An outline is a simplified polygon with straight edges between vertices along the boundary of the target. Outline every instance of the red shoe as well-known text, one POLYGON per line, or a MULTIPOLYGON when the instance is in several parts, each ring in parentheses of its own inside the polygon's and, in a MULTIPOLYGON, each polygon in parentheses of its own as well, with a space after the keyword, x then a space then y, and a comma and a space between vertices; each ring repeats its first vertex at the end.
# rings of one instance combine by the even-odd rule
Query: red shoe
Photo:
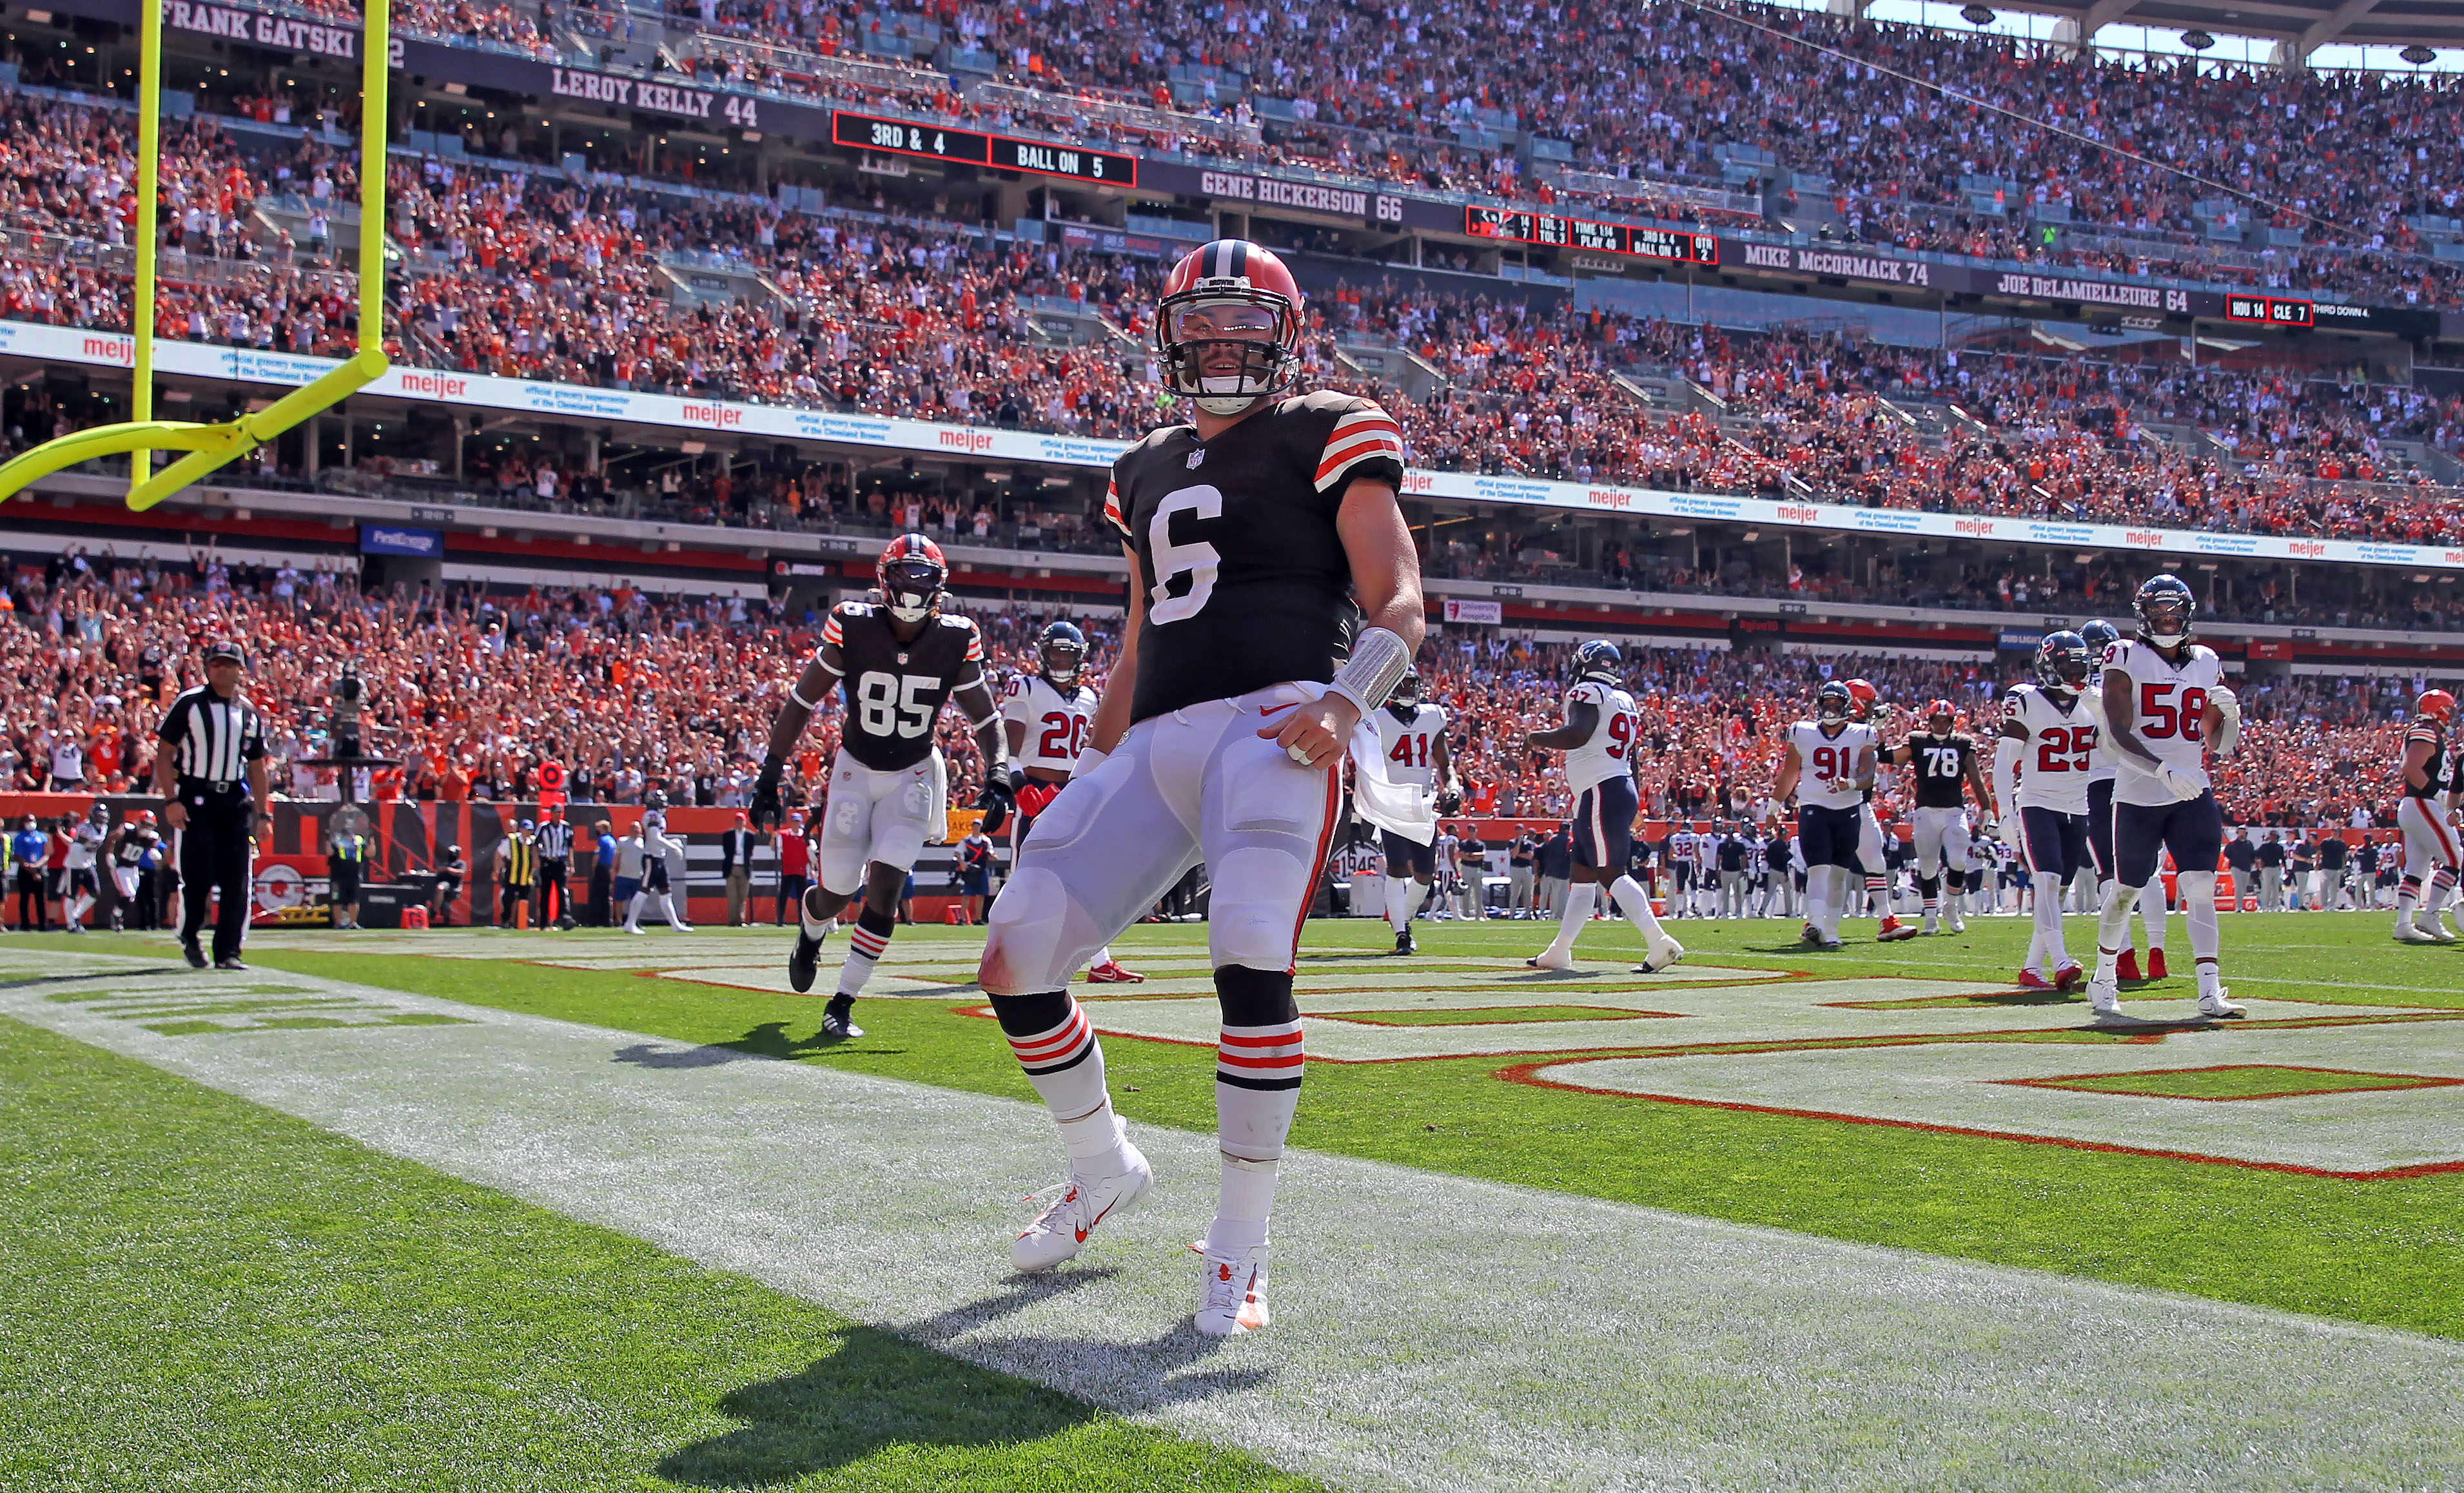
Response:
POLYGON ((2022 969, 2015 982, 2022 990, 2052 992, 2060 988, 2034 970, 2022 969))
POLYGON ((2057 971, 2054 977, 2055 988, 2064 992, 2074 989, 2084 978, 2085 973, 2081 965, 2076 961, 2066 961, 2057 971))
POLYGON ((2167 977, 2167 972, 2165 954, 2163 948, 2154 948, 2150 950, 2146 965, 2146 978, 2150 980, 2160 980, 2167 977))
POLYGON ((1898 941, 1917 936, 1917 929, 1903 924, 1894 915, 1889 915, 1882 920, 1878 930, 1877 936, 1878 941, 1898 941))
POLYGON ((1102 964, 1091 966, 1088 972, 1088 980, 1091 983, 1136 983, 1143 982, 1145 976, 1126 969, 1115 960, 1109 960, 1102 964))
MULTIPOLYGON (((2123 950, 2118 958, 2116 968, 2116 980, 2138 982, 2142 977, 2135 948, 2123 950)), ((2151 950, 2151 959, 2160 958, 2151 950)))

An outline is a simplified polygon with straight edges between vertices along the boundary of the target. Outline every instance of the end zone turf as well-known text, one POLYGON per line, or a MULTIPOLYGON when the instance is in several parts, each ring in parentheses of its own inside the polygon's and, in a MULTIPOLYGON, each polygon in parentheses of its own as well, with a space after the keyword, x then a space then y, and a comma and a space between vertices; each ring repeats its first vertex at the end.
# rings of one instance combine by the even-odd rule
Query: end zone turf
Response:
MULTIPOLYGON (((1961 1256, 2464 1336, 2453 1218, 2464 1197, 2453 1175, 2357 1182, 2146 1155, 2069 1150, 1979 1136, 1499 1084, 1523 1058, 1438 1057, 1402 1064, 1315 1065, 1295 1143, 1409 1166, 1422 1174, 1522 1182, 1550 1197, 1627 1201, 1923 1251, 1918 1269, 1961 1256)), ((938 993, 868 1004, 871 1039, 845 1045, 812 1039, 819 1004, 766 992, 659 977, 662 968, 763 963, 780 953, 768 934, 637 940, 451 933, 428 946, 443 959, 373 953, 379 942, 294 934, 253 943, 253 984, 279 985, 281 968, 341 976, 372 1006, 416 1011, 385 991, 421 993, 649 1033, 606 1055, 624 1071, 735 1069, 755 1054, 994 1095, 1025 1097, 1014 1065, 965 1011, 980 999, 948 985, 947 969, 973 963, 964 939, 938 929, 891 949, 891 965, 938 993), (517 962, 545 952, 581 969, 517 962)), ((2123 1074, 2228 1065, 2178 1056, 2181 1044, 2282 1039, 2307 1031, 2394 1037, 2444 1028, 2455 1003, 2441 950, 2389 954, 2356 919, 2228 919, 2228 951, 2312 931, 2269 959, 2267 978, 2234 976, 2237 996, 2298 999, 2321 1013, 2317 1026, 2104 1034, 2090 1031, 2071 1004, 2009 1007, 1989 998, 1933 1009, 1838 1010, 1819 1019, 1954 1023, 1923 1036, 1767 1055, 1805 1063, 1866 1051, 1903 1056, 1917 1075, 1939 1055, 1991 1049, 2034 1056, 2023 1078, 2123 1074)), ((1451 965, 1478 984, 1530 938, 1529 928, 1437 928, 1425 961, 1384 961, 1340 942, 1359 930, 1314 924, 1304 985, 1386 986, 1376 1007, 1437 1012, 1441 1035, 1468 1005, 1503 1003, 1494 990, 1400 992, 1451 965)), ((1199 1173, 1212 1111, 1208 1056, 1173 1043, 1119 1036, 1109 1043, 1119 1103, 1132 1117, 1191 1131, 1199 1173)), ((1705 965, 1760 975, 1720 981, 1750 1010, 1806 966, 1828 980, 1892 979, 1900 950, 1811 959, 1754 930, 1686 930, 1705 965)), ((1531 1015, 1561 1006, 1612 1005, 1609 1023, 1673 1029, 1739 1014, 1639 1019, 1647 994, 1603 958, 1596 978, 1509 997, 1531 1015)), ((2404 1093, 2364 1090, 2197 1104, 2163 1094, 2041 1091, 2053 1101, 2234 1115, 2288 1106, 2336 1113, 2404 1093)), ((1905 953, 1912 973, 1990 993, 2016 930, 1988 928, 1983 938, 1924 941, 1905 953)), ((431 1034, 301 1030, 172 1037, 143 1030, 164 1000, 109 1020, 149 1041, 205 1051, 271 1043, 426 1042, 431 1034)), ((1203 971, 1199 929, 1136 930, 1123 944, 1130 962, 1159 971, 1203 971)), ((2454 1065, 2420 1062, 2274 1060, 2274 1065, 2416 1075, 2454 1065)), ((1158 999, 1090 999, 1089 1010, 1111 1013, 1190 999, 1171 988, 1133 987, 1158 999)), ((2425 1447, 2410 1485, 2439 1485, 2452 1469, 2425 1447)), ((90 937, 68 949, 138 951, 143 969, 164 949, 90 937)), ((2327 1480, 2342 1486, 2403 1481, 2354 1463, 2327 1480)), ((1593 1021, 1471 1022, 1529 1032, 1593 1021)), ((1942 1069, 1946 1086, 2022 1090, 1942 1069)), ((283 1001, 279 990, 249 989, 240 1002, 283 1001)), ((1611 1057, 1588 1046, 1543 1062, 1611 1057)), ((2248 1469, 2253 1486, 2283 1481, 2263 1467, 2248 1469)), ((1534 1299, 1552 1299, 1561 1260, 1534 1299)), ((333 999, 332 989, 299 988, 296 999, 333 999)), ((1980 1467, 2008 1449, 1976 1445, 1980 1467)), ((2444 1097, 2464 1087, 2409 1085, 2444 1097)))

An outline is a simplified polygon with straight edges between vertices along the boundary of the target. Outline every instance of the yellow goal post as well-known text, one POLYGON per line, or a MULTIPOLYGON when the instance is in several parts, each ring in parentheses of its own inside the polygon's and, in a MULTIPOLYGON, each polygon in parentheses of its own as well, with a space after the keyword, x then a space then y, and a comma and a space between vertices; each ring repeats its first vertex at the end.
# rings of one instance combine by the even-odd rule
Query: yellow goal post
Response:
POLYGON ((156 420, 152 409, 161 162, 163 7, 159 0, 141 5, 138 199, 132 305, 133 388, 130 420, 57 436, 0 466, 0 502, 42 477, 90 459, 125 453, 132 459, 127 507, 141 512, 343 400, 388 370, 384 345, 384 291, 389 23, 389 0, 364 0, 357 348, 341 364, 255 411, 221 425, 156 420), (184 452, 159 472, 151 469, 155 450, 184 452))

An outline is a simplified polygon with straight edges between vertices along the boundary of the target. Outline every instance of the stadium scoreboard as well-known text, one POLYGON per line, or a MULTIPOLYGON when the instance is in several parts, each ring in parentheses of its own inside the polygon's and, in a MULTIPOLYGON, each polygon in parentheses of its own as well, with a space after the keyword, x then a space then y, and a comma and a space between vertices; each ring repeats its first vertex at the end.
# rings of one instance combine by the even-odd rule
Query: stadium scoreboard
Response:
POLYGON ((1650 228, 1508 209, 1474 205, 1465 207, 1463 231, 1468 236, 1712 267, 1719 265, 1719 243, 1715 234, 1650 228))
POLYGON ((1125 187, 1135 186, 1136 157, 1077 145, 995 135, 935 123, 833 111, 832 142, 843 146, 1125 187))
POLYGON ((2286 327, 2309 328, 2315 325, 2315 303, 2307 300, 2248 295, 2229 294, 2225 298, 2225 319, 2239 322, 2255 322, 2286 327))

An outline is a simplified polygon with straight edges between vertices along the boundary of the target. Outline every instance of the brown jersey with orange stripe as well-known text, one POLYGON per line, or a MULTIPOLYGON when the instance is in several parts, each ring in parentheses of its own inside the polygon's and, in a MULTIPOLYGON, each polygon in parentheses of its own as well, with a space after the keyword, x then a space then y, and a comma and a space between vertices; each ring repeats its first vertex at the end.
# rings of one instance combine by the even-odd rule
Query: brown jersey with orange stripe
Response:
POLYGON ((845 601, 832 607, 823 630, 824 648, 838 648, 847 708, 841 745, 861 765, 877 771, 899 772, 918 764, 935 749, 935 727, 942 707, 954 691, 981 681, 983 653, 977 626, 963 616, 938 612, 925 622, 912 639, 902 642, 887 607, 869 602, 845 601))
MULTIPOLYGON (((2428 714, 2417 714, 2409 725, 2405 739, 2408 750, 2415 742, 2427 743, 2431 749, 2424 763, 2425 784, 2417 787, 2406 779, 2400 784, 2406 796, 2426 800, 2433 800, 2451 787, 2446 758, 2445 725, 2435 717, 2428 714)), ((2464 764, 2455 764, 2458 777, 2464 777, 2464 764)))
POLYGON ((1280 400, 1203 443, 1189 425, 1159 428, 1115 462, 1105 516, 1134 552, 1147 610, 1138 642, 1133 720, 1284 682, 1329 681, 1347 655, 1360 615, 1352 596, 1351 568, 1334 521, 1350 481, 1366 477, 1400 486, 1404 450, 1394 417, 1370 401, 1329 391, 1280 400))

